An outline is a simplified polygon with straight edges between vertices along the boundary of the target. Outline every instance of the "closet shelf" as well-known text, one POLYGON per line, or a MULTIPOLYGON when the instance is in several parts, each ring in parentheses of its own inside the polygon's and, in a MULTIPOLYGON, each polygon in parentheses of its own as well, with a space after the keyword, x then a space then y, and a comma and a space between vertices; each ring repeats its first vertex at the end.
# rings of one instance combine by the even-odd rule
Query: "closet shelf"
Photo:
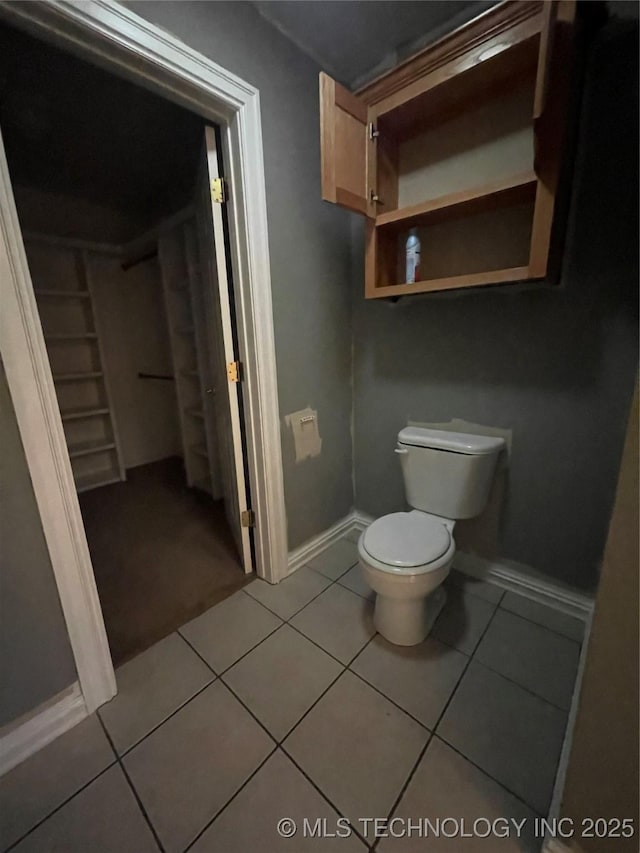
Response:
POLYGON ((44 337, 47 342, 72 342, 78 340, 97 340, 97 333, 93 332, 91 333, 75 333, 53 334, 49 334, 44 337))
POLYGON ((110 451, 115 449, 115 442, 102 440, 101 441, 85 442, 69 446, 69 456, 72 458, 110 451))
POLYGON ((90 298, 90 294, 88 290, 80 290, 76 291, 70 290, 44 289, 35 289, 34 291, 35 295, 40 297, 89 299, 90 298))
POLYGON ((105 471, 93 472, 75 477, 76 492, 81 493, 100 486, 104 486, 121 482, 121 480, 117 473, 112 470, 105 471))
POLYGON ((195 454, 203 458, 208 460, 208 453, 205 445, 200 444, 192 445, 192 449, 195 454))
POLYGON ((383 227, 411 221, 417 222, 442 221, 447 218, 463 214, 480 212, 506 203, 513 204, 534 200, 537 186, 537 178, 533 170, 472 189, 449 194, 414 205, 402 208, 378 215, 375 220, 376 227, 383 227))
POLYGON ((98 416, 108 415, 110 411, 108 407, 75 408, 61 412, 61 416, 63 421, 88 418, 98 416))
POLYGON ((54 382, 70 382, 91 380, 101 378, 104 374, 100 371, 90 371, 92 372, 74 373, 62 374, 54 375, 53 378, 54 382))
POLYGON ((187 378, 195 379, 199 379, 199 375, 198 371, 194 369, 195 370, 181 370, 181 375, 187 378))

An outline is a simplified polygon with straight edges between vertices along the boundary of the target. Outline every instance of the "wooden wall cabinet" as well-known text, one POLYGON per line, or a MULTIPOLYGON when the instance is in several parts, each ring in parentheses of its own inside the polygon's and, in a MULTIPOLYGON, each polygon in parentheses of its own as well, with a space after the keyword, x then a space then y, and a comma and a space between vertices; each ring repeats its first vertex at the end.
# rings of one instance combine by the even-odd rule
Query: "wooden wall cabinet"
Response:
POLYGON ((501 3, 353 94, 322 72, 320 78, 322 198, 364 215, 366 222, 365 292, 367 299, 547 278, 551 273, 555 237, 553 227, 568 120, 573 62, 575 4, 572 0, 501 3), (417 227, 422 251, 419 282, 405 284, 405 244, 410 228, 417 227))

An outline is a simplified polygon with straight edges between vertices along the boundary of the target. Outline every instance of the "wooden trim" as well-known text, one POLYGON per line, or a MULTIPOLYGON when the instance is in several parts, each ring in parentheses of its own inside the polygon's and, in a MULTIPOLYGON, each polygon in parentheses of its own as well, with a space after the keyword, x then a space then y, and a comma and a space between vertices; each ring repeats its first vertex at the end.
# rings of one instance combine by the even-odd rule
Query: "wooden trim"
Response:
POLYGON ((457 276, 418 282, 414 284, 404 284, 376 287, 370 292, 365 292, 365 298, 375 298, 403 296, 422 293, 434 292, 479 286, 487 286, 527 280, 533 277, 530 272, 529 267, 516 267, 505 269, 457 276))
POLYGON ((333 81, 334 99, 336 105, 362 123, 366 125, 367 119, 367 106, 349 91, 339 84, 333 81))
POLYGON ((356 212, 367 215, 368 209, 366 201, 354 193, 344 189, 334 186, 335 192, 335 202, 340 205, 356 212))
POLYGON ((544 5, 538 66, 536 79, 533 114, 534 120, 539 119, 543 113, 548 93, 551 60, 553 48, 554 27, 558 11, 558 0, 548 0, 544 5))
POLYGON ((319 76, 320 128, 321 143, 320 147, 321 161, 321 195, 322 199, 333 203, 337 203, 336 192, 335 159, 335 121, 332 119, 336 95, 335 91, 336 83, 332 78, 322 72, 319 76))
POLYGON ((540 31, 543 3, 538 0, 506 0, 428 46, 393 69, 360 88, 355 93, 366 105, 376 104, 403 89, 428 74, 456 60, 475 47, 480 46, 520 23, 533 21, 532 31, 540 31))
POLYGON ((479 209, 485 209, 495 202, 499 203, 504 197, 513 195, 519 198, 533 197, 533 193, 537 184, 537 178, 533 170, 524 173, 499 180, 483 186, 468 190, 459 191, 408 207, 403 208, 379 215, 375 220, 377 228, 409 220, 449 211, 453 215, 459 212, 459 209, 469 206, 479 209))
POLYGON ((53 380, 13 196, 8 167, 0 133, 0 288, 2 307, 0 315, 0 350, 49 553, 76 667, 85 702, 90 713, 116 694, 115 679, 104 625, 53 380))
POLYGON ((4 728, 0 734, 0 776, 6 773, 73 727, 89 715, 80 689, 80 685, 76 682, 39 708, 4 728))

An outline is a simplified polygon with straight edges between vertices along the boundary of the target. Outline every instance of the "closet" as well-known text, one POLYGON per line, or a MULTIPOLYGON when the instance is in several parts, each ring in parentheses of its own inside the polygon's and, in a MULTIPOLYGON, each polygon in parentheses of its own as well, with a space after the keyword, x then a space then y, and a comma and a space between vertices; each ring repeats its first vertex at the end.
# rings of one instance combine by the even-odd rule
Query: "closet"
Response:
POLYGON ((194 208, 186 208, 144 235, 123 246, 94 244, 26 231, 23 236, 76 486, 79 493, 126 479, 126 469, 175 454, 182 456, 187 486, 223 498, 220 467, 214 376, 218 354, 208 331, 201 257, 194 208))
POLYGON ((225 223, 222 165, 217 129, 206 125, 201 117, 139 87, 0 23, 0 98, 2 104, 0 156, 6 156, 35 302, 37 307, 81 515, 113 659, 118 664, 155 643, 243 586, 253 567, 241 411, 240 388, 225 223))

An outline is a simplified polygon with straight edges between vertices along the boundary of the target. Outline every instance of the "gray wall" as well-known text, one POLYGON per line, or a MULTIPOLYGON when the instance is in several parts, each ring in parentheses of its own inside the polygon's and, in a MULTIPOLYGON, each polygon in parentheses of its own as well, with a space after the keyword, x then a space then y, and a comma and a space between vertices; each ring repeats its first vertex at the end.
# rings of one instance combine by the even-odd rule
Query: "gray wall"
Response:
POLYGON ((637 363, 637 71, 633 57, 637 47, 636 34, 612 23, 599 36, 589 64, 566 254, 561 283, 557 288, 520 292, 510 288, 449 296, 424 296, 392 302, 363 300, 361 224, 354 226, 355 440, 356 506, 376 516, 400 508, 404 502, 400 471, 393 450, 396 433, 409 420, 437 423, 457 418, 513 431, 512 453, 499 537, 499 553, 584 590, 594 586, 606 536, 637 363))
POLYGON ((77 677, 46 544, 3 367, 0 361, 0 438, 2 448, 0 458, 0 726, 35 708, 76 681, 77 677))
POLYGON ((243 2, 132 2, 125 5, 260 89, 280 411, 281 417, 309 406, 317 411, 322 444, 322 455, 296 464, 292 436, 282 421, 283 464, 290 549, 295 547, 345 515, 352 508, 351 391, 350 235, 348 214, 320 200, 318 67, 258 14, 253 6, 243 2))

